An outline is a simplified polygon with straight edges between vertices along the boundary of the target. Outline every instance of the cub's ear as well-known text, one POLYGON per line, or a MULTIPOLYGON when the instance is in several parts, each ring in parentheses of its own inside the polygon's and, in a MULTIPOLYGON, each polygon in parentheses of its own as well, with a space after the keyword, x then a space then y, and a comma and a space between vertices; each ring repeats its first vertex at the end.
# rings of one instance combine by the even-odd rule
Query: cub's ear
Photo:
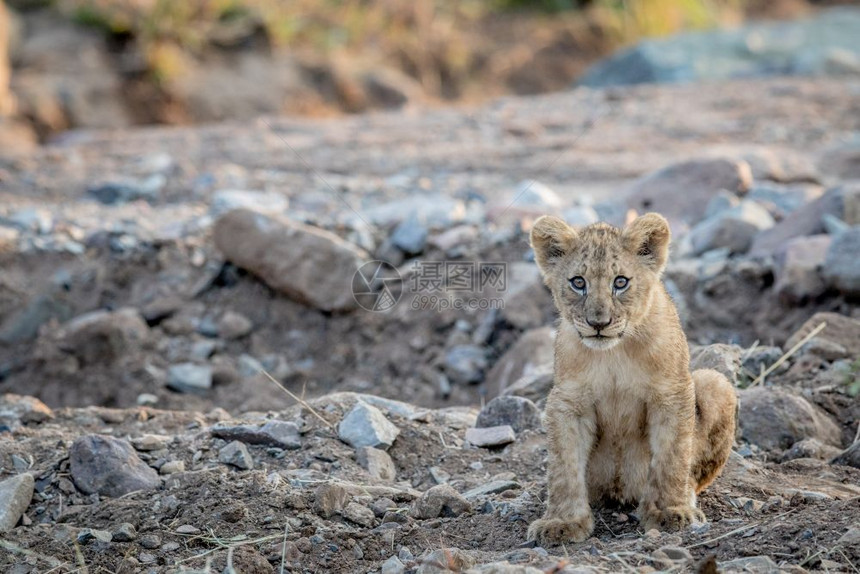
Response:
POLYGON ((545 273, 551 270, 560 258, 570 251, 574 244, 577 236, 576 231, 558 217, 552 216, 543 216, 535 221, 530 234, 530 243, 535 253, 535 259, 541 271, 545 273))
POLYGON ((623 238, 625 247, 639 258, 641 262, 659 274, 664 270, 668 256, 668 248, 671 236, 668 222, 664 217, 656 213, 647 213, 634 220, 623 232, 623 238))

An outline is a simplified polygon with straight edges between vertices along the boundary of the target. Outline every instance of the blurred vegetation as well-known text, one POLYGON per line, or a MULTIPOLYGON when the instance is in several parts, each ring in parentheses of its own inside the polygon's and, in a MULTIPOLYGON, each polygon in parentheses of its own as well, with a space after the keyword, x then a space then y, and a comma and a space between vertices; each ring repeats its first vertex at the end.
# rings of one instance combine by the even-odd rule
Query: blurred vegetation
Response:
POLYGON ((79 23, 97 27, 112 35, 134 38, 154 79, 163 81, 181 72, 188 55, 194 56, 212 45, 238 44, 248 39, 257 30, 272 48, 306 49, 322 54, 368 52, 384 60, 390 60, 425 84, 441 77, 467 74, 475 56, 474 46, 483 27, 497 20, 509 20, 525 16, 549 26, 565 26, 574 30, 597 30, 601 38, 612 47, 648 36, 663 35, 689 29, 700 29, 740 20, 746 0, 53 0, 54 7, 79 23))

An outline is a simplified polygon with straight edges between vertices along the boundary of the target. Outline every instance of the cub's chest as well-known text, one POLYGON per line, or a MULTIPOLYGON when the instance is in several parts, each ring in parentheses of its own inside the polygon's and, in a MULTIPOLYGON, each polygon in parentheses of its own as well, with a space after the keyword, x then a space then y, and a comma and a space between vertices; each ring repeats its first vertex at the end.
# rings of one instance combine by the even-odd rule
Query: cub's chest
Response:
POLYGON ((638 437, 643 435, 646 422, 650 382, 652 375, 635 362, 622 355, 592 362, 583 374, 589 387, 597 420, 598 432, 605 437, 638 437))

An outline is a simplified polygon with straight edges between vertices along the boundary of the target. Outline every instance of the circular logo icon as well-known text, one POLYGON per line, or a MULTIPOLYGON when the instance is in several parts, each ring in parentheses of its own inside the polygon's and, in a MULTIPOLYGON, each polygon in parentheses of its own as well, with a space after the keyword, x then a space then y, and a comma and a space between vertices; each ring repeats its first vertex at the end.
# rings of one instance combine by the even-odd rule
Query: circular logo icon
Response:
POLYGON ((385 261, 375 260, 364 264, 356 270, 352 283, 352 291, 355 300, 362 309, 374 312, 384 312, 393 308, 401 298, 402 292, 402 278, 396 267, 385 261))

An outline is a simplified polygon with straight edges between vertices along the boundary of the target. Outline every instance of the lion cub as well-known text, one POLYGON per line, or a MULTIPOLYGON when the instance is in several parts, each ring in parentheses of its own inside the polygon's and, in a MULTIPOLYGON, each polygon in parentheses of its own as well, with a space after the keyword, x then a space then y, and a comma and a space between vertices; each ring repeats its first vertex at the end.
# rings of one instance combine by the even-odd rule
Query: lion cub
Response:
POLYGON ((696 495, 715 479, 727 460, 735 436, 736 393, 727 378, 712 369, 690 372, 687 342, 674 305, 660 280, 667 260, 670 231, 665 218, 652 212, 638 218, 624 230, 600 223, 576 230, 554 216, 538 218, 530 234, 538 265, 561 317, 555 348, 554 386, 547 399, 545 420, 548 436, 548 500, 545 515, 531 524, 527 535, 542 542, 584 541, 593 531, 591 504, 607 497, 623 503, 638 502, 638 514, 644 528, 681 528, 694 521, 704 521, 704 514, 696 508, 696 495))

